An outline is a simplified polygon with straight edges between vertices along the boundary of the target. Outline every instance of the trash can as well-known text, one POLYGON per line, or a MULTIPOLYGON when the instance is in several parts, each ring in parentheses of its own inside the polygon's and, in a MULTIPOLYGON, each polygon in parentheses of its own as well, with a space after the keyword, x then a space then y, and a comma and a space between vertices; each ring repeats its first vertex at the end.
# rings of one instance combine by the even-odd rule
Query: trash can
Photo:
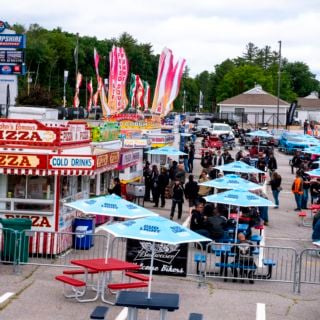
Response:
POLYGON ((10 219, 1 219, 0 222, 3 225, 4 243, 2 250, 2 254, 1 257, 4 262, 28 262, 29 252, 29 237, 25 234, 25 230, 31 230, 32 220, 24 218, 14 218, 10 219))
POLYGON ((75 249, 86 250, 90 249, 94 244, 94 238, 92 235, 94 231, 94 226, 95 222, 93 218, 75 218, 74 223, 74 233, 75 231, 74 240, 74 247, 75 249))

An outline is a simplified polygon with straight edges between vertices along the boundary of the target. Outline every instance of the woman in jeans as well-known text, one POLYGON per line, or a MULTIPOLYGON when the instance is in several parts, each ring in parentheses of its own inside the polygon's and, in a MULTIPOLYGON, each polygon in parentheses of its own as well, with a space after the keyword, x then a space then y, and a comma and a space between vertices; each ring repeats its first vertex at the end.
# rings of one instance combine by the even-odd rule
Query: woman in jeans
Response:
POLYGON ((277 208, 279 207, 279 194, 281 190, 281 176, 275 171, 274 170, 271 176, 270 184, 272 192, 276 206, 274 207, 277 208))

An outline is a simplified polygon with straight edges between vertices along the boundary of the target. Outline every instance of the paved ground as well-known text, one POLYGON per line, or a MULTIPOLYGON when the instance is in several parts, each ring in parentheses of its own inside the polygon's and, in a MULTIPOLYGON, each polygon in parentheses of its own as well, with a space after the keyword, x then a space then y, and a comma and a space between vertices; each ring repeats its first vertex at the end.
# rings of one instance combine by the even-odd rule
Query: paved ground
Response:
MULTIPOLYGON (((204 319, 212 320, 219 319, 256 319, 257 303, 265 304, 267 319, 301 319, 316 320, 320 319, 319 305, 320 301, 320 286, 312 285, 303 285, 301 295, 293 294, 292 284, 267 282, 255 282, 255 284, 224 282, 218 279, 211 280, 205 285, 198 287, 196 280, 185 278, 173 278, 154 276, 153 290, 161 292, 179 292, 181 299, 181 305, 179 310, 168 315, 169 320, 179 320, 188 319, 189 312, 199 312, 204 314, 204 319)), ((29 320, 38 319, 49 320, 53 319, 62 320, 71 319, 84 320, 89 319, 90 312, 98 303, 80 304, 64 299, 61 293, 62 285, 53 280, 54 276, 60 272, 57 268, 47 267, 24 266, 21 274, 15 275, 12 271, 12 266, 0 265, 0 299, 7 292, 14 293, 13 297, 0 305, 0 320, 29 320)), ((312 229, 304 227, 299 227, 297 215, 293 210, 295 205, 290 189, 293 180, 288 163, 290 157, 276 152, 276 157, 280 167, 279 171, 283 178, 283 190, 280 196, 280 209, 269 209, 270 224, 265 231, 266 245, 271 245, 295 248, 299 250, 312 246, 310 239, 312 229)), ((111 306, 107 319, 116 319, 122 308, 111 306)), ((162 215, 168 217, 171 201, 167 200, 166 208, 156 210, 162 215)), ((149 317, 143 315, 142 319, 155 319, 159 316, 150 311, 149 317)), ((184 206, 184 219, 188 213, 188 208, 184 206)), ((146 207, 152 207, 152 203, 146 203, 146 207)), ((196 170, 200 170, 198 162, 196 170)), ((271 200, 271 192, 267 190, 271 200)))

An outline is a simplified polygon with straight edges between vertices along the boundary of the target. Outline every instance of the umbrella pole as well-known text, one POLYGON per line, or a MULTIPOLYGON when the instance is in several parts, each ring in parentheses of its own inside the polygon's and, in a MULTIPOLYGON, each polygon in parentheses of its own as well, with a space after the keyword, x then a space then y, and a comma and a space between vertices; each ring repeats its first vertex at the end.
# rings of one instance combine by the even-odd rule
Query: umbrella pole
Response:
MULTIPOLYGON (((105 263, 108 263, 109 250, 110 242, 110 233, 108 233, 107 241, 106 250, 105 259, 105 263)), ((113 221, 113 217, 110 217, 110 219, 108 223, 106 224, 111 224, 113 221)))
POLYGON ((235 236, 234 240, 235 244, 237 242, 237 238, 238 228, 239 221, 240 207, 238 207, 237 212, 237 219, 235 232, 235 236))
POLYGON ((151 285, 153 269, 154 262, 155 246, 155 242, 152 242, 152 251, 151 255, 150 270, 149 276, 148 289, 148 299, 151 299, 151 285))
POLYGON ((230 217, 231 205, 229 203, 228 212, 228 219, 230 219, 230 217))

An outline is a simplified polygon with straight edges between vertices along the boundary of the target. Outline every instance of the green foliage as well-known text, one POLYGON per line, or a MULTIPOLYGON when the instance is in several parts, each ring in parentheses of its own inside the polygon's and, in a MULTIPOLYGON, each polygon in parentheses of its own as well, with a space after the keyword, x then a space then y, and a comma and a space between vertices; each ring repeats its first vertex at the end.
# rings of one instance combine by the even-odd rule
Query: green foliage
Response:
MULTIPOLYGON (((202 72, 192 79, 189 74, 189 68, 186 67, 182 80, 179 94, 174 103, 175 110, 182 110, 183 102, 187 111, 194 111, 198 106, 200 89, 204 96, 204 110, 210 111, 214 110, 217 102, 241 93, 252 88, 256 84, 261 84, 264 90, 277 96, 279 53, 267 45, 261 49, 249 41, 242 56, 229 59, 202 72), (185 90, 185 102, 183 96, 185 90)), ((70 105, 74 94, 75 72, 74 50, 76 46, 77 35, 62 31, 59 27, 51 31, 46 30, 37 24, 32 24, 27 28, 21 24, 16 24, 11 27, 18 33, 26 33, 27 37, 26 62, 27 69, 32 80, 30 87, 30 96, 27 95, 27 84, 26 77, 19 77, 19 89, 18 103, 41 105, 61 105, 63 93, 63 76, 64 70, 69 70, 69 75, 66 87, 68 105, 70 105)), ((113 45, 124 47, 129 61, 129 72, 140 75, 142 79, 149 82, 152 92, 155 86, 158 68, 159 56, 153 54, 152 43, 140 43, 128 33, 124 33, 117 39, 107 39, 99 40, 95 37, 79 36, 78 69, 85 78, 80 89, 80 100, 84 103, 86 94, 85 79, 89 81, 92 77, 94 90, 96 90, 97 85, 93 63, 93 49, 96 48, 100 56, 99 72, 103 78, 107 78, 109 74, 109 53, 113 45)), ((312 91, 320 91, 319 83, 304 62, 296 62, 292 63, 282 58, 280 97, 290 102, 300 96, 306 96, 312 91)))

